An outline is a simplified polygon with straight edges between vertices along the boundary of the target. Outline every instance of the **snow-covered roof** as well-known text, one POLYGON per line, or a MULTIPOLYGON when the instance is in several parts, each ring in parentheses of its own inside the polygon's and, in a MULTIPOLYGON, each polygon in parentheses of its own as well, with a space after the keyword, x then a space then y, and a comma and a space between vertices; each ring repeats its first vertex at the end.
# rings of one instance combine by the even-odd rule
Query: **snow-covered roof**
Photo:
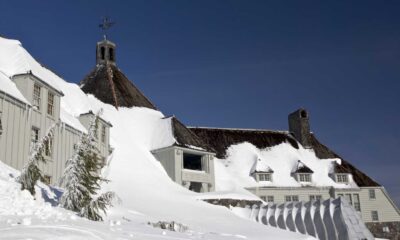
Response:
POLYGON ((268 166, 268 164, 260 158, 258 157, 257 161, 254 164, 250 172, 251 174, 256 173, 272 173, 274 172, 270 166, 268 166))
POLYGON ((0 91, 5 93, 10 96, 28 105, 31 105, 29 101, 24 97, 18 89, 14 82, 7 76, 1 71, 0 72, 0 91))
MULTIPOLYGON (((292 173, 313 173, 313 170, 312 170, 300 160, 299 159, 296 165, 294 165, 294 170, 293 168, 292 173)), ((336 164, 336 161, 335 162, 336 164)))
POLYGON ((23 74, 31 73, 50 86, 62 94, 61 88, 58 86, 57 81, 59 81, 59 77, 55 74, 49 70, 38 63, 22 46, 21 42, 16 40, 8 39, 0 37, 0 70, 10 78, 16 75, 23 74))
POLYGON ((250 143, 246 142, 230 146, 227 151, 227 157, 223 159, 215 159, 215 168, 216 186, 218 191, 227 191, 241 187, 249 188, 254 187, 300 187, 304 186, 321 187, 352 188, 358 188, 352 177, 348 184, 335 182, 330 175, 334 170, 335 163, 340 162, 338 159, 326 159, 322 160, 317 157, 312 149, 306 149, 301 146, 297 149, 288 143, 284 143, 265 149, 260 149, 250 143), (293 173, 300 169, 305 169, 309 169, 309 172, 313 172, 311 183, 306 184, 298 181, 293 177, 293 173), (269 169, 273 170, 273 174, 272 181, 265 181, 257 182, 251 174, 257 170, 268 171, 269 169))
POLYGON ((87 130, 81 123, 78 119, 67 112, 62 108, 61 107, 60 116, 61 121, 73 128, 74 128, 79 131, 85 133, 87 133, 87 130))

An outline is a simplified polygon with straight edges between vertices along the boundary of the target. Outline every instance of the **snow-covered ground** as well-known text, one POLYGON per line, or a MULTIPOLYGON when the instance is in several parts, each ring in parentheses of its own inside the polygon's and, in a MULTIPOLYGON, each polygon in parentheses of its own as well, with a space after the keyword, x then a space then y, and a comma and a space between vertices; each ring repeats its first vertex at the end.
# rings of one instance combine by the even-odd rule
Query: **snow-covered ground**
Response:
MULTIPOLYGON (((61 120, 78 128, 83 128, 74 117, 91 110, 95 112, 102 108, 104 112, 102 117, 111 122, 111 143, 115 150, 109 160, 109 165, 103 173, 111 182, 103 186, 103 190, 110 190, 115 192, 123 202, 110 209, 104 222, 93 222, 78 217, 68 211, 51 205, 54 200, 53 194, 45 185, 41 185, 35 200, 26 192, 21 192, 19 184, 14 181, 19 172, 0 163, 0 239, 230 239, 309 239, 309 237, 278 229, 272 228, 237 217, 227 208, 211 205, 199 200, 203 195, 191 192, 171 181, 160 164, 149 151, 153 149, 170 145, 174 142, 168 122, 161 119, 164 115, 160 112, 144 108, 117 109, 83 93, 77 85, 65 81, 35 61, 18 41, 0 38, 0 70, 7 78, 2 77, 2 81, 10 81, 9 89, 0 84, 0 91, 12 91, 16 98, 21 98, 10 79, 14 75, 30 71, 65 94, 61 101, 61 120), (185 225, 190 229, 182 233, 167 231, 152 227, 147 222, 174 221, 185 225), (48 192, 45 197, 41 196, 41 192, 48 192)), ((250 197, 245 191, 222 192, 221 196, 233 196, 241 198, 243 193, 250 197)), ((212 193, 213 198, 219 193, 212 193)))

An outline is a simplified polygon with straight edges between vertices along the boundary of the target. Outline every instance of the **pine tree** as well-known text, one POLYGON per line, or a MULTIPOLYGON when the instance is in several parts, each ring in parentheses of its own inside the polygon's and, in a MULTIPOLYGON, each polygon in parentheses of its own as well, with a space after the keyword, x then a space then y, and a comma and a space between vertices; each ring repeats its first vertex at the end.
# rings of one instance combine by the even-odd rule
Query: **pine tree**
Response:
POLYGON ((28 190, 34 197, 35 193, 35 185, 38 180, 45 180, 39 167, 39 163, 46 163, 46 160, 44 156, 45 151, 51 154, 51 142, 54 136, 54 131, 57 124, 53 124, 47 131, 44 137, 40 139, 37 143, 34 143, 31 147, 30 152, 29 159, 27 163, 22 170, 20 176, 16 179, 21 185, 21 190, 28 190))
POLYGON ((111 192, 105 193, 96 198, 97 192, 100 188, 100 183, 109 181, 101 177, 99 173, 102 167, 102 163, 97 156, 96 152, 99 152, 95 146, 95 137, 98 126, 100 111, 92 119, 89 126, 88 134, 82 134, 75 153, 72 158, 67 161, 67 165, 60 183, 65 189, 64 193, 61 198, 60 205, 65 208, 76 212, 81 216, 85 217, 91 220, 101 221, 102 217, 100 211, 106 212, 107 206, 110 206, 115 194, 111 192))

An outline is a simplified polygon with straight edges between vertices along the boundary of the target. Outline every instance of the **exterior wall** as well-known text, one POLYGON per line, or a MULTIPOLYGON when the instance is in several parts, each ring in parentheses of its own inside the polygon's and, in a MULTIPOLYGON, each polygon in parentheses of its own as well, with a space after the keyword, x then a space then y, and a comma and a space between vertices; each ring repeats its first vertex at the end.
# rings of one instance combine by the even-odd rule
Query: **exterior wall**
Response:
POLYGON ((12 98, 1 92, 0 93, 0 108, 3 131, 2 135, 0 137, 0 160, 8 165, 18 169, 22 169, 28 157, 29 151, 30 129, 30 111, 28 106, 12 98))
POLYGON ((152 152, 155 157, 161 164, 164 168, 169 177, 174 181, 180 184, 181 184, 181 180, 177 181, 176 171, 175 169, 177 164, 175 162, 175 150, 172 146, 171 148, 165 148, 158 150, 152 152))
POLYGON ((260 197, 269 196, 274 196, 274 203, 280 204, 285 202, 285 196, 293 195, 297 195, 299 197, 299 201, 310 201, 310 195, 321 195, 323 199, 328 199, 331 197, 330 192, 330 187, 323 188, 307 187, 299 188, 301 187, 261 187, 257 188, 256 186, 252 188, 247 188, 247 190, 260 197))
POLYGON ((202 183, 202 188, 204 192, 214 191, 215 187, 214 158, 214 155, 211 153, 185 148, 174 146, 169 147, 152 151, 153 154, 156 158, 162 165, 166 171, 173 181, 188 188, 191 182, 197 182, 202 183), (183 153, 190 153, 195 154, 202 155, 202 163, 204 170, 202 171, 192 170, 188 169, 184 169, 183 164, 183 153))
MULTIPOLYGON (((50 184, 56 184, 62 175, 65 167, 66 161, 72 157, 75 151, 74 145, 78 143, 82 133, 72 127, 65 124, 60 121, 60 93, 56 91, 34 76, 29 74, 15 76, 13 80, 21 93, 29 102, 33 102, 33 89, 35 83, 41 87, 40 96, 41 99, 39 109, 28 106, 15 99, 0 92, 0 109, 3 128, 3 132, 0 138, 0 160, 14 168, 21 170, 28 161, 31 142, 31 131, 32 127, 39 129, 39 140, 43 137, 53 124, 56 124, 54 135, 51 155, 47 159, 47 163, 39 166, 45 175, 50 176, 50 184), (53 115, 49 115, 47 112, 48 91, 54 94, 54 100, 53 115)), ((97 141, 101 157, 107 157, 110 151, 109 142, 109 125, 107 125, 106 130, 105 142, 97 141)), ((107 124, 105 121, 99 124, 107 124)), ((101 137, 101 132, 99 131, 99 137, 101 137)))
MULTIPOLYGON (((101 156, 104 157, 108 156, 110 153, 110 137, 109 139, 110 133, 110 127, 109 123, 106 122, 100 118, 99 117, 100 120, 98 124, 97 131, 96 147, 97 147, 101 156), (103 143, 101 139, 101 135, 102 127, 105 126, 106 131, 105 140, 103 143)), ((94 116, 94 114, 82 114, 79 118, 80 121, 85 128, 88 129, 91 121, 94 116)))

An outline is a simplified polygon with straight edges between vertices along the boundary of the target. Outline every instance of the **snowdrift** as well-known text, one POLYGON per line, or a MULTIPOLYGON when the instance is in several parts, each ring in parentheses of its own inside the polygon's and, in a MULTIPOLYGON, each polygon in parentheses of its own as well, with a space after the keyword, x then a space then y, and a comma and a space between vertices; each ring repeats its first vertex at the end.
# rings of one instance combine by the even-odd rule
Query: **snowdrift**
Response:
MULTIPOLYGON (((62 113, 61 120, 67 122, 77 128, 82 128, 73 118, 90 110, 96 112, 102 108, 104 113, 102 117, 112 123, 111 134, 111 144, 115 150, 109 160, 109 164, 104 173, 111 182, 103 186, 104 190, 114 191, 122 199, 122 204, 110 210, 107 220, 109 226, 104 223, 95 223, 82 219, 78 219, 61 209, 50 207, 48 203, 38 203, 41 199, 34 200, 25 194, 20 192, 17 184, 5 174, 0 182, 0 206, 3 210, 9 206, 16 210, 12 212, 0 211, 0 231, 11 239, 26 236, 38 239, 50 239, 61 238, 65 235, 78 237, 75 239, 115 239, 122 236, 129 237, 139 236, 140 239, 186 239, 196 235, 203 238, 212 239, 234 239, 238 238, 255 239, 263 239, 267 236, 271 239, 306 239, 306 237, 293 233, 271 228, 237 217, 226 208, 211 205, 197 199, 199 195, 189 191, 171 181, 160 164, 149 151, 153 149, 168 146, 175 142, 170 131, 168 122, 160 118, 165 117, 161 112, 144 108, 121 108, 117 110, 110 105, 104 104, 92 96, 84 94, 76 84, 68 83, 52 72, 38 64, 21 45, 19 41, 0 38, 0 71, 7 75, 9 82, 12 76, 30 71, 64 93, 61 102, 62 113), (190 231, 173 237, 166 237, 164 231, 160 237, 161 230, 154 230, 145 225, 146 221, 156 222, 160 220, 177 221, 189 227, 190 231), (2 219, 12 219, 4 216, 17 215, 22 211, 24 215, 33 215, 36 223, 26 228, 19 227, 20 232, 10 228, 10 223, 2 219), (40 214, 48 212, 57 216, 64 214, 68 217, 41 217, 40 214), (61 221, 68 227, 55 226, 54 219, 61 221), (21 205, 9 205, 13 202, 21 205), (27 213, 25 209, 32 211, 27 213)), ((6 90, 1 85, 0 90, 6 90)))

